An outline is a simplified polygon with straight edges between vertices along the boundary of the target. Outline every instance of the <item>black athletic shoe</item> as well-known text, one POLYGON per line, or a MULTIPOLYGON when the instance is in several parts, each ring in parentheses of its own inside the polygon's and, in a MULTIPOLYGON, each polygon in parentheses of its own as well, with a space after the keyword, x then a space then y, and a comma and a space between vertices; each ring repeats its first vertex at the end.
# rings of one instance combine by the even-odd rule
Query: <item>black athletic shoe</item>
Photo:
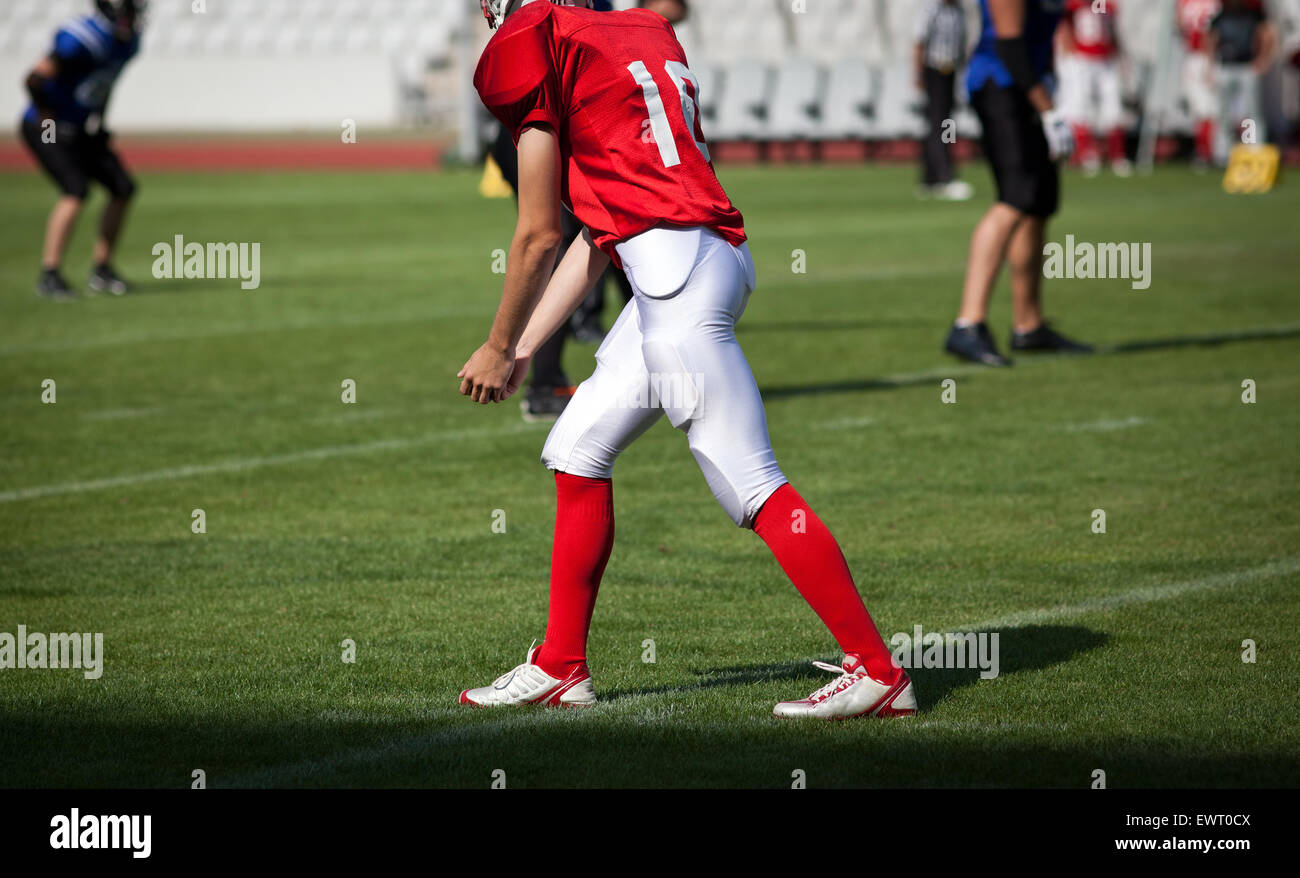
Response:
POLYGON ((1001 355, 985 322, 966 327, 953 326, 945 344, 945 351, 965 360, 990 366, 1003 367, 1012 365, 1011 361, 1001 355))
POLYGON ((56 301, 69 301, 75 299, 78 295, 68 285, 56 269, 45 269, 38 280, 35 289, 37 295, 46 298, 56 301))
POLYGON ((128 290, 128 284, 107 264, 94 267, 89 280, 89 290, 96 293, 109 293, 117 296, 124 295, 128 290))
POLYGON ((573 336, 578 343, 589 344, 600 344, 604 339, 606 334, 601 326, 599 317, 594 314, 584 316, 579 313, 574 315, 571 321, 571 328, 573 336))
POLYGON ((1038 352, 1049 352, 1069 354, 1089 354, 1095 352, 1092 346, 1070 339, 1053 330, 1048 323, 1044 322, 1037 328, 1026 333, 1013 332, 1010 343, 1011 349, 1015 351, 1038 352))
POLYGON ((520 404, 523 419, 527 422, 554 421, 562 413, 576 390, 576 387, 530 386, 520 404))

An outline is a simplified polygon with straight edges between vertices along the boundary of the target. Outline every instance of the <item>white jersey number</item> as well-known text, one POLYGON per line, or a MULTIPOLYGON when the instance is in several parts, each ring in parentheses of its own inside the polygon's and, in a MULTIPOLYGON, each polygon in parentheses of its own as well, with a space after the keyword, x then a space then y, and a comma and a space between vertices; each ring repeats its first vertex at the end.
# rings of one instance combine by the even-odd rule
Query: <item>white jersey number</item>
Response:
MULTIPOLYGON (((626 67, 642 90, 649 114, 650 127, 665 167, 674 167, 681 163, 676 143, 659 88, 644 62, 636 61, 626 67)), ((664 61, 665 71, 674 83, 678 91, 684 120, 693 139, 698 108, 699 83, 696 77, 684 64, 674 61, 664 61), (689 81, 696 97, 688 92, 686 86, 689 81)), ((711 161, 709 150, 703 141, 695 139, 696 146, 706 161, 711 161)))

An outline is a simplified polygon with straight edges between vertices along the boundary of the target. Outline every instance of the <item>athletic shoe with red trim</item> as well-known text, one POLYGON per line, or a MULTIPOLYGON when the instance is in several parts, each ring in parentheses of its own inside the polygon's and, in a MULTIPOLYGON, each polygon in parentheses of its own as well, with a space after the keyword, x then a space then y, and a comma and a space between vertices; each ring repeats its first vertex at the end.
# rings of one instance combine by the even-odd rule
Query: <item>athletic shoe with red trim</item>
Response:
POLYGON ((897 681, 891 685, 875 680, 868 675, 858 656, 846 653, 840 666, 822 662, 812 662, 818 669, 837 674, 837 679, 817 690, 805 699, 778 703, 773 712, 778 717, 804 717, 833 720, 861 717, 897 717, 914 715, 918 709, 911 681, 902 671, 897 681))
POLYGON ((579 707, 595 705, 596 701, 592 679, 585 663, 577 666, 565 679, 553 678, 532 661, 541 645, 536 645, 529 649, 524 663, 498 678, 489 686, 463 691, 459 697, 459 703, 479 707, 491 707, 535 704, 553 707, 579 707))

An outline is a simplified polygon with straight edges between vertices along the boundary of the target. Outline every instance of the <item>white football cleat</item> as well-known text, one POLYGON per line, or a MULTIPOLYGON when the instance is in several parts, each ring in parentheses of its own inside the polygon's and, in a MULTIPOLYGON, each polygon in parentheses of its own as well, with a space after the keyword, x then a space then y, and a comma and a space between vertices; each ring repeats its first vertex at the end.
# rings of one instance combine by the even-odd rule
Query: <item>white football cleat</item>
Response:
POLYGON ((962 180, 954 180, 935 187, 935 197, 947 201, 967 201, 974 197, 974 189, 972 185, 962 180))
POLYGON ((901 674, 898 680, 891 686, 869 677, 857 655, 844 655, 841 667, 822 662, 812 662, 817 668, 840 675, 835 680, 801 700, 777 703, 773 713, 781 718, 800 717, 835 720, 857 717, 898 717, 914 715, 918 709, 911 681, 905 672, 901 674))
POLYGON ((554 707, 582 707, 594 705, 596 701, 592 679, 585 663, 577 667, 563 680, 552 677, 532 661, 541 645, 536 645, 529 649, 524 663, 496 679, 491 686, 461 691, 459 703, 477 707, 492 707, 535 704, 554 707))

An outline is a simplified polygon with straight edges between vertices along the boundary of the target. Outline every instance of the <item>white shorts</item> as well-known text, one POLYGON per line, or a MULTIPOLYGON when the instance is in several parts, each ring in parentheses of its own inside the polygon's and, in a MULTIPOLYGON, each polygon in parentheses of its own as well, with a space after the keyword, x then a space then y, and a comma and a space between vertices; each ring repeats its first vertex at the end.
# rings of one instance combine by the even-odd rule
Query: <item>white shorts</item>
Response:
POLYGON ((689 446, 718 502, 737 525, 748 527, 770 495, 787 481, 778 466, 770 442, 761 395, 733 330, 755 286, 754 266, 746 245, 735 247, 707 228, 654 229, 616 246, 635 294, 598 349, 596 372, 580 385, 548 437, 541 458, 549 469, 591 478, 610 478, 618 455, 663 415, 687 436, 689 446))

